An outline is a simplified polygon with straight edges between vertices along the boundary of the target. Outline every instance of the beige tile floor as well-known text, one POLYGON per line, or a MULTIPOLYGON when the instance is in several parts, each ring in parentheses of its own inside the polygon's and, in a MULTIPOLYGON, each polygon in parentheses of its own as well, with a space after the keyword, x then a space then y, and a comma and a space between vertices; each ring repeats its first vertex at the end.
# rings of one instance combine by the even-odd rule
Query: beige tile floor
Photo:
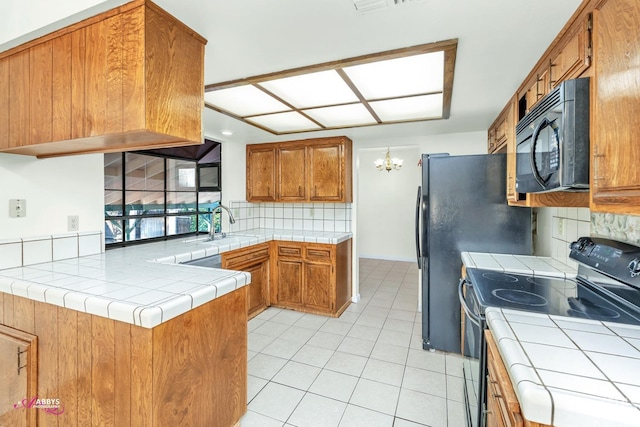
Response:
POLYGON ((418 271, 415 263, 360 259, 360 302, 352 305, 337 319, 274 308, 270 308, 249 322, 248 353, 248 411, 241 420, 242 427, 296 426, 301 427, 401 427, 420 426, 443 427, 464 427, 462 372, 461 356, 421 350, 421 313, 417 312, 417 293, 418 271))

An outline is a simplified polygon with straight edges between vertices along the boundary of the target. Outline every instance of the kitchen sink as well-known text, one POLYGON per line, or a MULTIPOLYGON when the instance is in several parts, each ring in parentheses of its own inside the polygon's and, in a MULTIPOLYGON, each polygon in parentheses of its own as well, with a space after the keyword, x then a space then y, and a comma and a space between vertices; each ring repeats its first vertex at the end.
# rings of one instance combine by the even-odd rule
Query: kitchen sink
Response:
POLYGON ((217 254, 219 255, 214 255, 196 259, 188 261, 181 262, 180 264, 190 265, 197 266, 212 268, 222 268, 221 255, 217 254))

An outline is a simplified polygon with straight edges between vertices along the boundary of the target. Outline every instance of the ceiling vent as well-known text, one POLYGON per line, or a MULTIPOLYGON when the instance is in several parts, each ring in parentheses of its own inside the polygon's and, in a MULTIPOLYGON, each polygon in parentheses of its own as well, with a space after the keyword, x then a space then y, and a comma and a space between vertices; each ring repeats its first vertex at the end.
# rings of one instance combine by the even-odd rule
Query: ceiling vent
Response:
POLYGON ((396 5, 400 5, 408 3, 416 2, 422 0, 353 0, 355 7, 357 11, 362 13, 380 9, 385 8, 396 5))

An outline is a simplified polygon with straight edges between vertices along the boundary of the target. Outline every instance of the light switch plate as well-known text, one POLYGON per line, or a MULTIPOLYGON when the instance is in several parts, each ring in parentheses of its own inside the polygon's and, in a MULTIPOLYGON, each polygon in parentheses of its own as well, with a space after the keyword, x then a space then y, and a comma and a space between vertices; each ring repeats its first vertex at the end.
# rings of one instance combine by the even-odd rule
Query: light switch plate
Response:
POLYGON ((10 199, 10 209, 9 216, 13 218, 17 218, 26 217, 26 199, 10 199))

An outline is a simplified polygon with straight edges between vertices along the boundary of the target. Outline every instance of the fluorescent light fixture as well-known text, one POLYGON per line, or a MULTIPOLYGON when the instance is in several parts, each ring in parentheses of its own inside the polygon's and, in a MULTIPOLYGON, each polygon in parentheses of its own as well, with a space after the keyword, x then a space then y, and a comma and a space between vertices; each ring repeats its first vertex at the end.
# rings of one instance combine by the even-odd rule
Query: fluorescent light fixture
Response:
POLYGON ((246 120, 260 126, 261 127, 270 129, 278 133, 286 133, 308 131, 321 129, 321 126, 308 119, 298 112, 286 112, 280 113, 249 117, 246 120))
POLYGON ((306 114, 322 124, 326 127, 338 127, 360 125, 377 124, 376 120, 362 103, 345 105, 304 110, 306 114))
POLYGON ((409 120, 442 118, 442 94, 435 94, 433 95, 428 95, 411 97, 371 102, 370 105, 383 122, 407 121, 409 120))
POLYGON ((298 108, 304 108, 317 107, 357 102, 358 98, 345 82, 338 74, 335 70, 330 70, 263 82, 258 84, 290 104, 298 108))
POLYGON ((229 136, 233 135, 233 132, 229 130, 223 130, 221 131, 222 135, 229 136))
POLYGON ((275 134, 283 134, 411 121, 447 119, 450 112, 457 40, 453 39, 335 61, 205 86, 205 106, 275 134))
POLYGON ((365 99, 369 100, 439 92, 443 91, 444 61, 444 52, 435 52, 354 66, 344 68, 344 71, 358 89, 365 99))
POLYGON ((254 86, 250 85, 244 85, 212 92, 205 92, 205 102, 224 110, 239 116, 247 116, 286 111, 292 109, 254 86))

